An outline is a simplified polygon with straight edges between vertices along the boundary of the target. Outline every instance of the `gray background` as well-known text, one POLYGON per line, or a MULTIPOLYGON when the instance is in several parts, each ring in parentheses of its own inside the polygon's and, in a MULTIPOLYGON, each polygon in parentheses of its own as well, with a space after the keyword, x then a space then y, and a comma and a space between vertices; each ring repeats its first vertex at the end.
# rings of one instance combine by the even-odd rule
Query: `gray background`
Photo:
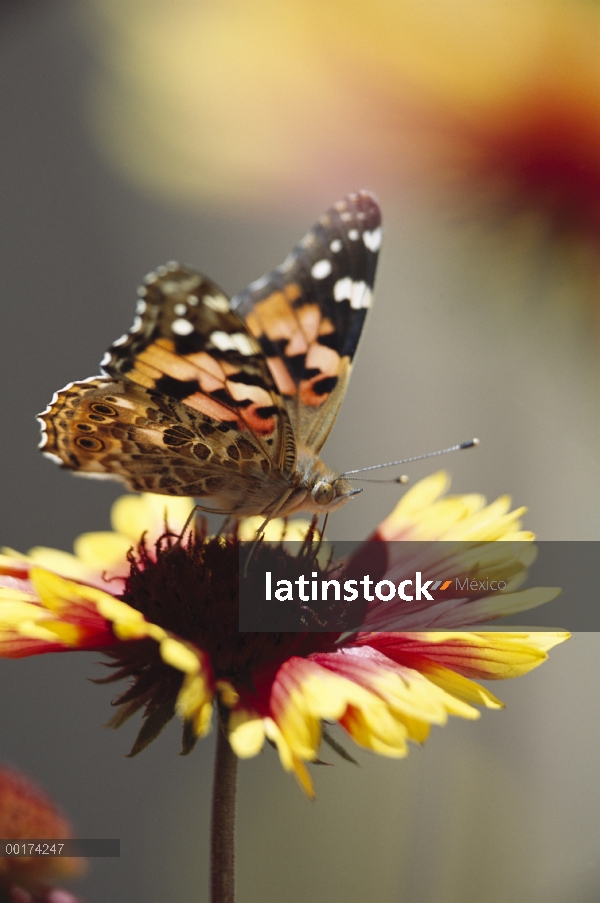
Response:
MULTIPOLYGON (((184 212, 144 197, 118 177, 98 155, 85 128, 85 92, 97 66, 92 43, 70 1, 0 3, 0 393, 2 542, 24 551, 36 544, 69 549, 78 532, 107 528, 111 501, 120 493, 116 485, 74 479, 38 455, 35 415, 64 383, 94 374, 106 347, 130 325, 136 286, 146 271, 173 257, 204 269, 230 294, 280 261, 316 217, 284 207, 267 217, 200 208, 184 212)), ((484 713, 480 724, 453 721, 402 763, 359 754, 360 770, 342 762, 316 771, 318 802, 309 804, 270 751, 241 765, 238 834, 239 900, 252 901, 485 903, 590 903, 600 895, 600 861, 598 857, 600 734, 597 706, 598 636, 584 633, 554 653, 548 665, 519 681, 493 688, 508 705, 506 712, 484 713)), ((325 460, 342 470, 427 451, 478 435, 482 446, 446 461, 457 491, 483 491, 490 498, 508 490, 531 509, 526 522, 544 539, 599 539, 598 340, 582 315, 568 316, 559 302, 570 286, 543 247, 528 249, 527 266, 516 269, 510 241, 486 239, 465 224, 443 220, 408 196, 382 202, 386 229, 375 305, 343 410, 326 449, 325 460)), ((29 772, 60 800, 82 837, 121 837, 121 860, 97 860, 77 889, 92 903, 206 899, 208 819, 213 739, 202 742, 190 758, 178 758, 178 728, 174 724, 137 760, 124 759, 137 725, 106 732, 111 691, 85 681, 100 672, 94 654, 73 654, 0 662, 0 757, 29 772)), ((331 535, 342 540, 364 537, 390 509, 399 488, 372 486, 331 520, 331 535)), ((362 185, 333 184, 321 208, 355 187, 379 188, 367 171, 362 185)), ((409 469, 412 480, 433 470, 425 462, 409 469)))

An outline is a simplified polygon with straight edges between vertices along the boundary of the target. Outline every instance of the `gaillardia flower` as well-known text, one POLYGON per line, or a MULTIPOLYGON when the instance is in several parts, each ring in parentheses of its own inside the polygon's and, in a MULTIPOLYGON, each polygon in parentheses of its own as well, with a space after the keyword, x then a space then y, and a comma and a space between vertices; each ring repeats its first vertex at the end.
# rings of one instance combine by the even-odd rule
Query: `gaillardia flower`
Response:
MULTIPOLYGON (((333 602, 316 611, 300 603, 269 613, 281 619, 270 633, 243 633, 238 630, 240 540, 252 536, 255 526, 244 521, 230 533, 210 537, 203 526, 180 535, 192 502, 130 496, 119 499, 113 512, 114 533, 88 534, 77 541, 73 556, 37 548, 28 557, 10 553, 0 557, 0 655, 11 657, 79 649, 103 650, 112 673, 103 682, 130 678, 129 688, 113 703, 119 708, 111 724, 116 727, 142 708, 145 720, 130 755, 141 751, 176 713, 184 720, 183 753, 209 731, 214 703, 235 754, 243 758, 258 754, 266 739, 276 746, 284 769, 294 771, 307 793, 313 794, 307 763, 317 760, 322 738, 337 746, 322 729, 323 722, 337 721, 358 745, 393 758, 407 755, 407 741, 424 742, 432 724, 444 724, 449 714, 471 719, 480 717, 474 703, 497 709, 503 703, 473 680, 521 676, 547 659, 547 650, 568 637, 567 633, 449 632, 454 629, 539 605, 557 595, 558 589, 514 590, 524 575, 532 534, 519 530, 523 509, 511 511, 508 497, 489 505, 479 495, 445 496, 448 481, 444 474, 435 474, 411 488, 371 538, 378 540, 433 540, 429 560, 418 563, 425 577, 443 568, 442 557, 456 565, 461 544, 469 574, 494 573, 502 563, 510 577, 505 592, 493 595, 455 593, 441 604, 422 602, 400 609, 400 600, 368 603, 362 611, 333 602), (486 542, 486 555, 471 553, 486 542)), ((318 550, 311 525, 287 526, 275 520, 253 553, 257 572, 316 571, 328 577, 333 566, 318 550), (306 538, 295 558, 289 554, 280 538, 306 538)), ((387 554, 380 573, 393 579, 407 543, 381 544, 381 548, 401 550, 387 554)))
MULTIPOLYGON (((48 796, 23 775, 12 768, 0 766, 0 835, 5 842, 14 839, 20 841, 19 848, 29 839, 38 841, 46 838, 64 840, 72 838, 72 827, 48 796)), ((3 849, 0 861, 0 899, 9 903, 78 903, 78 898, 63 889, 54 886, 55 882, 79 876, 85 869, 85 861, 81 858, 49 856, 6 855, 3 849)))

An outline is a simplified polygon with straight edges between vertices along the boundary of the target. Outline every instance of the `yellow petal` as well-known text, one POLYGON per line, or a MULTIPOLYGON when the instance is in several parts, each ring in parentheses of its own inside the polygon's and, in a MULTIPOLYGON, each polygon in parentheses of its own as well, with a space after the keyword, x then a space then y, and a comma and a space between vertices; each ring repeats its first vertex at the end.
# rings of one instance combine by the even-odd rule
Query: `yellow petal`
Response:
POLYGON ((219 692, 220 700, 226 707, 233 708, 238 705, 240 698, 239 694, 230 682, 226 680, 217 680, 215 683, 216 690, 219 692))
POLYGON ((228 720, 229 741, 232 748, 239 758, 248 758, 257 754, 263 748, 265 737, 265 732, 262 719, 255 713, 240 709, 231 712, 228 720))
POLYGON ((55 627, 52 630, 33 621, 23 621, 18 626, 16 632, 19 635, 31 639, 35 639, 50 642, 62 641, 57 635, 55 627))
POLYGON ((106 569, 110 569, 121 563, 128 572, 127 554, 132 547, 132 540, 123 534, 105 531, 103 532, 91 532, 80 535, 74 543, 74 550, 77 557, 88 567, 101 572, 106 569))
POLYGON ((213 697, 202 675, 198 674, 187 674, 184 680, 176 701, 176 712, 183 720, 192 721, 195 733, 199 736, 206 734, 210 729, 210 725, 213 697))
POLYGON ((116 624, 142 627, 147 624, 141 612, 134 609, 122 601, 99 589, 70 581, 40 568, 33 568, 30 573, 30 578, 33 585, 44 605, 53 612, 60 613, 66 611, 74 604, 79 604, 90 601, 101 616, 116 624))
POLYGON ((263 721, 265 734, 277 747, 281 763, 285 770, 294 772, 299 782, 303 789, 311 799, 315 797, 313 784, 305 764, 302 759, 293 753, 286 740, 276 723, 272 719, 267 717, 263 721))
POLYGON ((449 694, 467 702, 483 705, 493 709, 503 708, 504 704, 487 689, 473 681, 437 663, 421 663, 419 667, 426 677, 449 694))
MULTIPOLYGON (((310 527, 310 521, 305 519, 296 519, 287 521, 282 518, 274 518, 267 523, 263 535, 266 542, 294 541, 303 541, 310 527)), ((251 541, 255 539, 258 531, 264 523, 264 517, 259 516, 241 519, 239 526, 239 536, 242 541, 251 541)))
POLYGON ((164 638, 160 645, 160 651, 163 661, 167 664, 187 674, 197 674, 201 669, 201 664, 196 653, 183 643, 171 637, 164 638))
POLYGON ((165 530, 165 519, 170 530, 175 533, 179 533, 183 528, 194 507, 194 499, 173 497, 147 493, 142 495, 128 495, 122 496, 116 500, 112 507, 111 514, 111 523, 115 532, 123 534, 137 544, 144 533, 148 533, 154 539, 165 530))
POLYGON ((407 491, 390 516, 390 518, 403 518, 419 512, 435 502, 448 490, 450 483, 449 475, 444 471, 440 471, 421 480, 407 491))
POLYGON ((28 557, 32 564, 37 566, 54 572, 68 578, 85 581, 92 576, 92 571, 88 566, 74 555, 66 552, 50 548, 42 547, 35 547, 29 550, 28 557))

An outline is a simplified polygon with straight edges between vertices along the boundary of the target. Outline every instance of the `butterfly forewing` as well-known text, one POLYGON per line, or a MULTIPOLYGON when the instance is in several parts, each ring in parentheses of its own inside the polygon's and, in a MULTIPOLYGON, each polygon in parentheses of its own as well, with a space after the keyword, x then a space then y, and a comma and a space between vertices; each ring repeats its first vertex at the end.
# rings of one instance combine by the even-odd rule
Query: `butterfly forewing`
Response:
POLYGON ((283 264, 232 299, 231 306, 244 320, 249 330, 261 346, 278 387, 285 399, 298 442, 318 453, 328 436, 346 391, 352 362, 371 300, 381 236, 381 220, 378 204, 369 192, 361 192, 350 196, 332 207, 287 257, 283 264))
POLYGON ((130 332, 113 344, 102 363, 104 371, 111 376, 120 376, 181 402, 216 422, 252 434, 276 467, 285 473, 292 473, 295 462, 295 443, 286 410, 259 346, 237 314, 229 309, 229 300, 213 282, 191 269, 172 263, 148 276, 138 292, 137 314, 130 332))

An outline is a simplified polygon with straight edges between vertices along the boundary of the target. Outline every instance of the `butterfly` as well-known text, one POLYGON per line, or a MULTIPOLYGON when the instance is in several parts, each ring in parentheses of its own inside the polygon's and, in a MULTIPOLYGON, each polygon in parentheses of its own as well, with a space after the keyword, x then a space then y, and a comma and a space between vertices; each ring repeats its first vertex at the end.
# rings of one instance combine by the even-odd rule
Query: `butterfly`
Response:
POLYGON ((172 261, 149 274, 138 291, 136 315, 130 331, 115 341, 101 362, 102 375, 69 384, 55 395, 48 407, 38 418, 43 432, 40 446, 47 457, 82 476, 119 479, 132 490, 212 500, 204 510, 237 516, 263 515, 267 518, 304 511, 319 513, 331 512, 359 491, 324 464, 318 456, 335 420, 347 388, 352 362, 371 300, 381 235, 381 213, 371 192, 352 193, 331 207, 276 269, 256 281, 230 300, 207 276, 172 261))

